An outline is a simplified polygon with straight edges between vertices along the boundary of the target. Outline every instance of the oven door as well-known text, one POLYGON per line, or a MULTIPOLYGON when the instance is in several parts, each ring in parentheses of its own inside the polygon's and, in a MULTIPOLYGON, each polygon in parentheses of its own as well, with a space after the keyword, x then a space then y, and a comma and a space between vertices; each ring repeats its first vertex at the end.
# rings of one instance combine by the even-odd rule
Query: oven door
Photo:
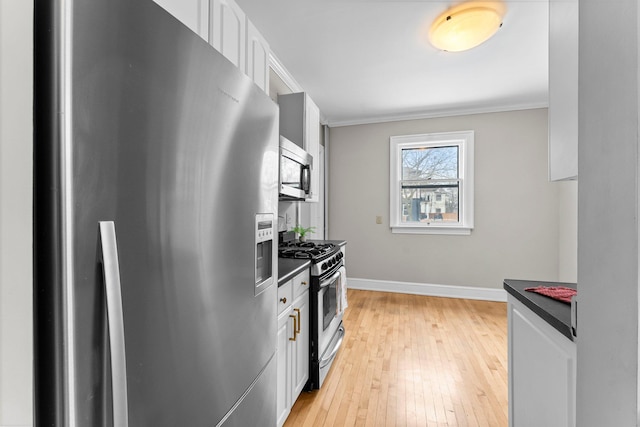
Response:
POLYGON ((342 320, 342 313, 338 313, 338 306, 340 275, 340 271, 336 271, 331 275, 320 282, 320 287, 317 295, 318 313, 317 326, 318 324, 318 354, 323 355, 328 347, 332 339, 338 330, 342 320))

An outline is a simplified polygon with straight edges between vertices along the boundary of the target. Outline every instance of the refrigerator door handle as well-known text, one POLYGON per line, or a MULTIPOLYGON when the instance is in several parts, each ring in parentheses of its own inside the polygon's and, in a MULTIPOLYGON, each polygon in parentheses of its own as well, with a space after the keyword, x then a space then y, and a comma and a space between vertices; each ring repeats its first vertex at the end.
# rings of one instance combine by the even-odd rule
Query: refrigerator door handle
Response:
POLYGON ((127 381, 126 370, 126 361, 123 312, 118 256, 115 226, 114 221, 99 221, 100 246, 100 257, 103 267, 104 280, 107 310, 107 319, 109 332, 112 390, 113 424, 120 427, 128 427, 127 381))

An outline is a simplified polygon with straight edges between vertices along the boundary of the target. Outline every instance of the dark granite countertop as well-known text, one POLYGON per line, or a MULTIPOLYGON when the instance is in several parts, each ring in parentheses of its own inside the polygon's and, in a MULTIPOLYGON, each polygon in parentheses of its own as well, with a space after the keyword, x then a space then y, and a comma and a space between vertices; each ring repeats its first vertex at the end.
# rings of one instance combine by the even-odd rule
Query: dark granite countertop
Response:
POLYGON ((309 268, 311 261, 307 259, 282 258, 278 258, 278 286, 282 285, 305 269, 309 268))
POLYGON ((525 291, 524 289, 529 287, 544 286, 562 286, 577 289, 577 283, 548 282, 540 281, 518 280, 504 279, 504 288, 507 292, 518 300, 566 337, 573 341, 573 337, 571 331, 571 306, 568 304, 534 292, 525 291))

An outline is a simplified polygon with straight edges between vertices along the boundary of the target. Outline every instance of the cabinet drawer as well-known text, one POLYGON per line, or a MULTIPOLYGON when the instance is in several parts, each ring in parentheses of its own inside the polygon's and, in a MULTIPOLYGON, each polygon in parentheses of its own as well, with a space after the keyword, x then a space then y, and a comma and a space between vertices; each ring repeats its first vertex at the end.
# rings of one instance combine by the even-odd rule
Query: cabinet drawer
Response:
POLYGON ((293 299, 293 288, 292 290, 293 281, 291 280, 278 288, 278 314, 280 314, 285 310, 291 306, 293 299))
POLYGON ((293 292, 293 298, 296 299, 304 292, 310 289, 310 274, 308 269, 307 269, 293 278, 292 280, 293 292))

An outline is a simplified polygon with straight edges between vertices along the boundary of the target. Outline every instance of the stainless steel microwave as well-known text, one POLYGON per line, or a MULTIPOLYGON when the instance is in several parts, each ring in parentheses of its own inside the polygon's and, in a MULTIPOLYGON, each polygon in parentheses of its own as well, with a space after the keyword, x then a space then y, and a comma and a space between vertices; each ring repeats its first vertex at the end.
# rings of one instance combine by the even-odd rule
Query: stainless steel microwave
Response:
POLYGON ((291 141, 280 135, 280 149, 279 200, 299 200, 303 201, 310 197, 311 175, 311 169, 313 166, 313 157, 300 147, 291 141))

